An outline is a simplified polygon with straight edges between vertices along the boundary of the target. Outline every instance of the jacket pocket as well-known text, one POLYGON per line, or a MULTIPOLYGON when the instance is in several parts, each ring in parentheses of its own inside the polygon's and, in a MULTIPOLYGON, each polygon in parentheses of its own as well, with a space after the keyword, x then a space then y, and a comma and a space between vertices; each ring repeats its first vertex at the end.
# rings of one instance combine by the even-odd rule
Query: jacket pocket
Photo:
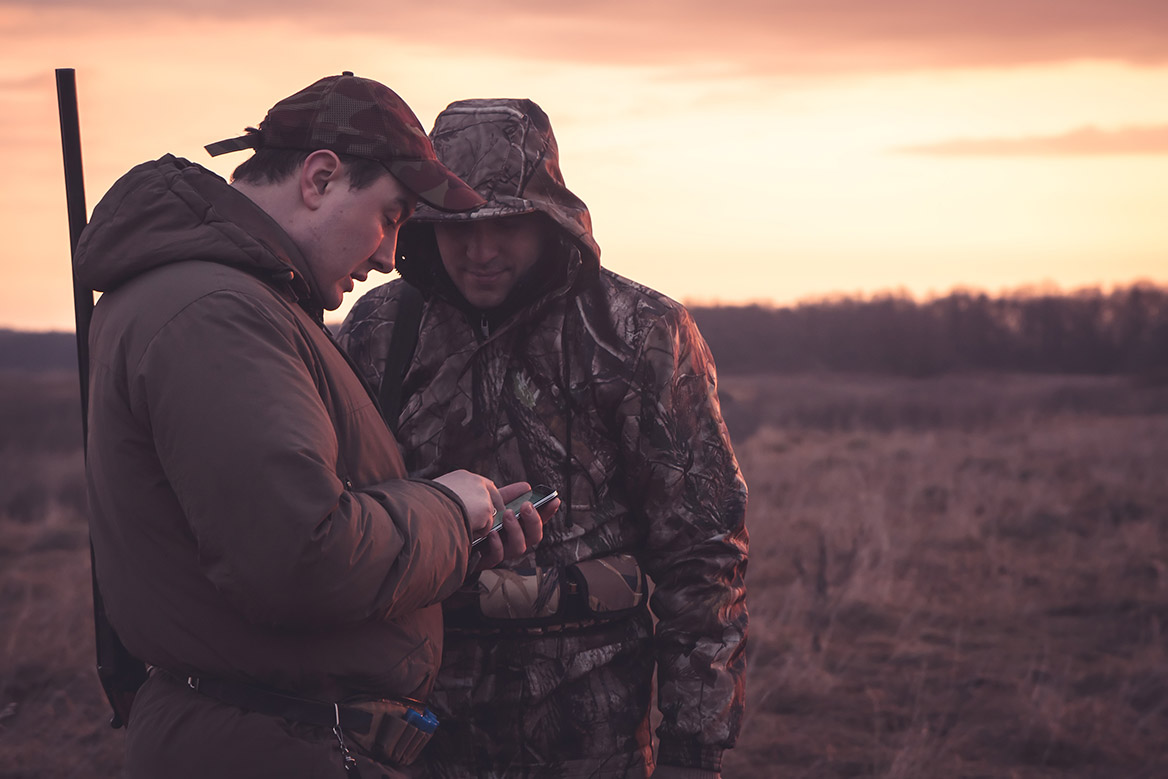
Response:
POLYGON ((489 569, 481 572, 478 581, 478 607, 483 618, 490 620, 501 620, 542 621, 556 616, 560 610, 561 590, 559 579, 554 569, 536 567, 528 569, 489 569))
POLYGON ((581 605, 587 613, 600 618, 612 618, 632 613, 641 607, 646 601, 648 588, 645 574, 631 555, 620 554, 581 562, 567 566, 566 571, 571 582, 576 586, 581 605))
POLYGON ((594 624, 627 616, 646 606, 648 594, 647 578, 632 555, 619 554, 560 567, 513 569, 491 569, 480 573, 470 600, 457 607, 453 599, 445 604, 447 627, 466 628, 502 627, 529 628, 594 624))

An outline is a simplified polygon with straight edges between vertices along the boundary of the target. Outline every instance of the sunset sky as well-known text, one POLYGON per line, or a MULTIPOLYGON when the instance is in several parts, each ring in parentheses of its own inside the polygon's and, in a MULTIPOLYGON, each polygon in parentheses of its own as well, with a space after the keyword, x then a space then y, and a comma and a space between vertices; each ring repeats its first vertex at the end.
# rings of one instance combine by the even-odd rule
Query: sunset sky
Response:
POLYGON ((209 158, 201 147, 258 123, 271 104, 323 76, 349 70, 387 83, 411 105, 426 128, 450 101, 470 97, 531 97, 548 111, 559 141, 566 181, 590 206, 605 265, 690 303, 790 302, 829 295, 904 290, 920 297, 966 286, 993 292, 1029 285, 1085 286, 1168 280, 1168 3, 1163 0, 989 0, 958 4, 935 0, 652 0, 648 2, 496 0, 429 2, 259 0, 0 0, 0 154, 9 184, 0 194, 0 328, 71 329, 72 319, 67 228, 53 70, 77 69, 88 207, 130 166, 172 151, 226 176, 244 155, 209 158))

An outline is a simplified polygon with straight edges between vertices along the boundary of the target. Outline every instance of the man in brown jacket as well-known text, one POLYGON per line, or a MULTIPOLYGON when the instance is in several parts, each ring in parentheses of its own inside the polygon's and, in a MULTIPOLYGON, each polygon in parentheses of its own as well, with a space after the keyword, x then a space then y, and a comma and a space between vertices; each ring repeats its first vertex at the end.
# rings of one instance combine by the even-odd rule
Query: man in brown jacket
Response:
MULTIPOLYGON (((425 706, 443 650, 439 601, 459 589, 468 573, 471 539, 483 535, 496 511, 528 485, 503 486, 462 470, 408 480, 402 457, 372 398, 322 325, 322 315, 371 270, 391 269, 397 233, 419 199, 441 211, 471 208, 482 200, 439 163, 418 121, 397 95, 381 84, 348 73, 323 79, 275 105, 257 130, 207 148, 212 154, 252 147, 258 152, 237 169, 233 186, 198 165, 170 156, 133 168, 100 201, 78 247, 78 277, 102 295, 92 319, 88 468, 96 573, 110 621, 130 652, 152 668, 136 697, 127 727, 126 772, 128 777, 397 776, 425 742, 435 723, 425 706)), ((505 511, 506 534, 482 545, 482 566, 522 553, 541 537, 541 517, 526 504, 519 519, 505 511)))
MULTIPOLYGON (((370 291, 351 311, 339 338, 368 380, 392 390, 404 375, 399 414, 392 416, 410 473, 423 477, 463 467, 496 479, 542 482, 558 490, 566 508, 548 521, 540 546, 525 558, 487 572, 444 604, 447 644, 433 704, 445 724, 415 772, 441 777, 716 777, 723 752, 735 743, 743 713, 745 658, 746 489, 720 414, 713 357, 684 306, 601 267, 588 209, 564 184, 550 121, 530 100, 464 100, 441 112, 430 135, 439 158, 488 201, 475 211, 454 214, 423 207, 402 233, 397 267, 403 278, 370 291), (650 691, 656 669, 661 717, 656 769, 649 730, 650 691), (386 366, 402 331, 417 337, 412 359, 386 366), (645 573, 655 582, 649 614, 645 573)), ((661 196, 648 181, 643 196, 661 196)))

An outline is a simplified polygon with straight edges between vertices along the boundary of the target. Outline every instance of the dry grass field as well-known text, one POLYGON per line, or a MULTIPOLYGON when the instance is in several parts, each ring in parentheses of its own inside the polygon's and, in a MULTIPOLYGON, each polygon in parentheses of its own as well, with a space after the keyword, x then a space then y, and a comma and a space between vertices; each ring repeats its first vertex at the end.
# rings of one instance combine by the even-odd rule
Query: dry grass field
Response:
MULTIPOLYGON (((1163 777, 1168 771, 1168 387, 1138 386, 1121 379, 983 375, 911 381, 870 376, 723 377, 726 411, 751 490, 749 709, 740 745, 727 757, 726 777, 1163 777)), ((119 770, 122 731, 111 731, 93 667, 83 481, 73 378, 0 373, 0 777, 113 777, 119 770)))
POLYGON ((725 379, 729 419, 751 434, 736 447, 751 490, 749 715, 739 747, 728 761, 727 777, 1168 777, 1168 387, 1137 387, 1117 379, 995 376, 910 380, 821 377, 725 379))

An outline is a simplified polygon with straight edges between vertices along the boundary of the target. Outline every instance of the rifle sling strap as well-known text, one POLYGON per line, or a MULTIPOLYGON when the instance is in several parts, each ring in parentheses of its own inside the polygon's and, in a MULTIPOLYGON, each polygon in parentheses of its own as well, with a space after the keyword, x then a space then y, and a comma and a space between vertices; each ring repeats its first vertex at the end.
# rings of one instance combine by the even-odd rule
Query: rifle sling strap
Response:
POLYGON ((379 389, 379 400, 383 416, 391 431, 396 434, 398 426, 398 416, 401 410, 403 382, 417 346, 424 302, 422 294, 418 289, 407 282, 403 282, 398 307, 379 389))

